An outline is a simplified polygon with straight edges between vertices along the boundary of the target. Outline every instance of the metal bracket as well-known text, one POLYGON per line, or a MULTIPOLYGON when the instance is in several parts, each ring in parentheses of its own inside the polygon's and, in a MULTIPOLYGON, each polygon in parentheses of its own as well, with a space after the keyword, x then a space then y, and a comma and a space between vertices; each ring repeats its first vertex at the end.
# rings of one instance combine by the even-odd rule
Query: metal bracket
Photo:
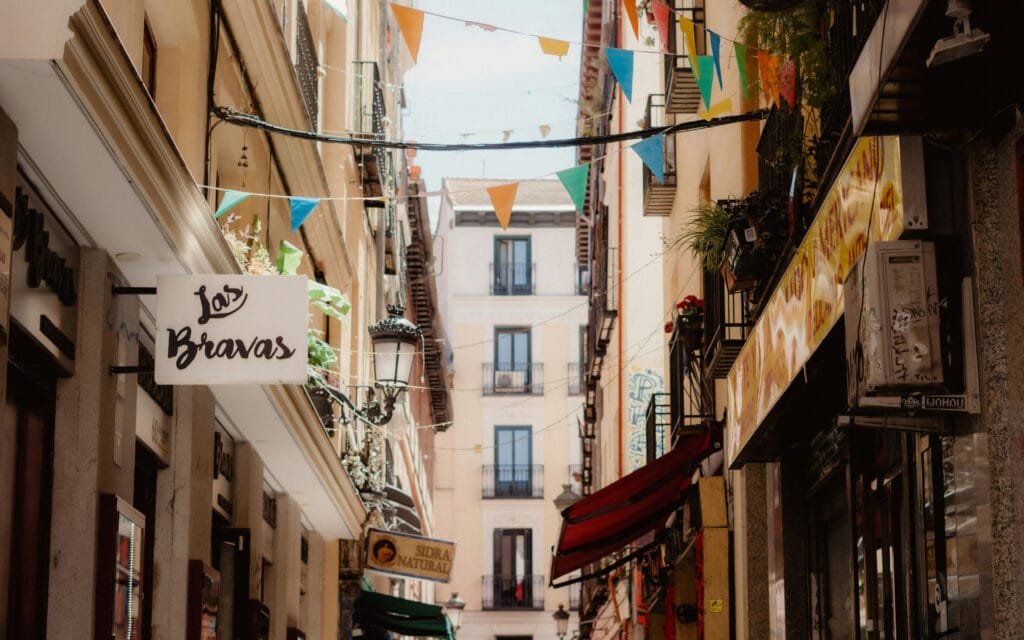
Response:
POLYGON ((116 286, 112 286, 112 292, 114 296, 123 295, 157 295, 157 287, 138 287, 116 286))
POLYGON ((150 374, 154 373, 154 366, 126 365, 115 365, 110 367, 110 374, 114 375, 129 374, 150 374))

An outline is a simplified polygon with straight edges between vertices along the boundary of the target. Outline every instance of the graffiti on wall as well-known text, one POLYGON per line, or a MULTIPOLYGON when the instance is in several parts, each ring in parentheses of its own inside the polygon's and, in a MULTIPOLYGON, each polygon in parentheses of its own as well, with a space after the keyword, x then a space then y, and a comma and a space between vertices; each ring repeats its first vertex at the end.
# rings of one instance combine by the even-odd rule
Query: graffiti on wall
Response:
MULTIPOLYGON (((646 462, 646 411, 652 394, 662 392, 664 387, 663 375, 650 368, 634 372, 629 376, 627 405, 628 429, 627 440, 628 462, 627 473, 643 466, 646 462)), ((665 434, 661 434, 662 448, 665 434)))

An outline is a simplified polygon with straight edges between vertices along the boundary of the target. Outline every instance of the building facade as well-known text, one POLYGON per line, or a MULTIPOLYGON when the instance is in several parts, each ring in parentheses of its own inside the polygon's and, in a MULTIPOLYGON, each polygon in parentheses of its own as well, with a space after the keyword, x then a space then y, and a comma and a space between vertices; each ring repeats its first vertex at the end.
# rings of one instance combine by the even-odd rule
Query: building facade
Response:
MULTIPOLYGON (((721 99, 750 121, 667 135, 664 182, 644 174, 644 214, 664 216, 663 237, 687 250, 663 256, 667 396, 662 413, 652 399, 648 434, 656 434, 659 420, 671 426, 672 454, 694 472, 662 508, 644 503, 644 477, 661 478, 655 456, 631 485, 602 470, 594 474, 590 497, 565 513, 566 534, 555 552, 565 569, 586 558, 580 631, 582 637, 891 638, 1011 638, 1019 635, 1019 497, 1020 469, 1013 460, 1020 434, 1012 420, 1020 393, 1014 330, 1020 298, 1020 83, 1003 76, 1019 55, 1020 12, 1006 3, 874 2, 836 5, 817 2, 704 3, 681 0, 670 4, 662 85, 648 97, 650 126, 695 122, 721 99), (619 548, 588 556, 577 549, 592 541, 580 527, 595 506, 616 507, 608 490, 630 493, 641 511, 664 527, 648 546, 647 525, 618 531, 619 548), (703 99, 693 62, 719 46, 723 76, 703 99), (689 434, 705 431, 712 448, 691 456, 689 434), (678 296, 681 289, 702 299, 701 313, 694 315, 678 296)), ((617 220, 602 208, 610 196, 608 166, 589 188, 587 252, 579 251, 598 279, 614 271, 617 220)), ((632 32, 617 2, 591 3, 583 28, 588 43, 630 48, 632 32)), ((584 56, 580 104, 598 113, 613 111, 622 94, 596 63, 584 56)), ((605 466, 617 447, 606 431, 607 415, 624 407, 602 403, 599 381, 592 439, 584 442, 584 468, 605 466)), ((599 295, 591 295, 591 330, 612 326, 615 308, 599 295)), ((606 353, 588 353, 588 370, 606 353)))
POLYGON ((453 398, 457 419, 449 431, 436 437, 435 468, 435 508, 438 537, 458 540, 457 563, 449 588, 467 602, 459 638, 555 638, 556 626, 551 614, 560 607, 575 608, 577 593, 573 588, 554 589, 549 586, 549 550, 558 536, 558 513, 552 502, 567 486, 579 492, 578 422, 581 391, 580 359, 585 342, 587 274, 579 270, 572 256, 576 208, 557 180, 520 181, 509 227, 501 230, 485 190, 500 181, 446 178, 435 243, 444 250, 438 279, 446 326, 452 341, 454 377, 453 398))
POLYGON ((410 307, 417 317, 430 318, 434 300, 406 278, 407 244, 424 253, 409 231, 411 211, 418 207, 402 156, 364 147, 320 145, 226 122, 215 114, 242 113, 304 131, 346 130, 367 138, 400 137, 398 82, 404 66, 385 5, 363 5, 346 15, 320 1, 178 3, 89 0, 0 8, 0 196, 2 232, 0 391, 6 400, 0 426, 0 496, 0 542, 0 629, 10 638, 348 638, 360 588, 434 603, 431 583, 363 573, 360 542, 369 526, 428 534, 432 528, 429 453, 434 426, 451 420, 434 343, 418 352, 417 379, 436 379, 440 394, 402 394, 387 429, 352 418, 318 391, 330 387, 364 404, 363 390, 375 380, 369 328, 391 303, 410 307), (277 273, 276 260, 297 250, 296 273, 347 295, 351 308, 341 321, 310 307, 310 328, 324 346, 309 375, 321 385, 158 386, 154 380, 156 279, 160 275, 277 273), (288 195, 323 198, 300 229, 290 226, 288 195), (225 214, 214 216, 232 192, 252 194, 225 214))

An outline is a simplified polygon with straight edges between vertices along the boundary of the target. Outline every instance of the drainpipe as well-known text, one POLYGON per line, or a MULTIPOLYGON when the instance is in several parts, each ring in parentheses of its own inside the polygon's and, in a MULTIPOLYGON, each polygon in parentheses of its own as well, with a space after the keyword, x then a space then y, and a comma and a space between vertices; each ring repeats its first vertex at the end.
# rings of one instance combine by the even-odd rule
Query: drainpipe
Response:
MULTIPOLYGON (((616 253, 616 285, 619 328, 617 338, 617 349, 619 368, 619 373, 617 377, 618 407, 617 419, 618 429, 618 477, 622 477, 624 469, 624 386, 623 381, 624 365, 625 294, 622 285, 624 243, 623 232, 624 228, 623 221, 624 216, 623 203, 623 142, 620 141, 617 162, 618 167, 617 176, 618 187, 617 200, 618 205, 617 216, 617 236, 618 249, 616 253)), ((624 118, 623 107, 623 94, 620 86, 618 100, 617 117, 620 129, 623 129, 624 118)), ((621 43, 623 34, 621 15, 616 9, 616 18, 617 40, 621 43)))

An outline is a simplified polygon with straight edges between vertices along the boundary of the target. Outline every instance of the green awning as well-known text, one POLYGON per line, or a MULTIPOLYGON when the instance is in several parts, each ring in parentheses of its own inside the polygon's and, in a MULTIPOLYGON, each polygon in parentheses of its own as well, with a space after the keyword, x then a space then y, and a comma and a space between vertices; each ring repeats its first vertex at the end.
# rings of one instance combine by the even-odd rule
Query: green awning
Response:
POLYGON ((441 607, 363 590, 355 604, 355 621, 363 628, 372 627, 408 636, 438 637, 454 640, 454 634, 449 621, 441 607))

